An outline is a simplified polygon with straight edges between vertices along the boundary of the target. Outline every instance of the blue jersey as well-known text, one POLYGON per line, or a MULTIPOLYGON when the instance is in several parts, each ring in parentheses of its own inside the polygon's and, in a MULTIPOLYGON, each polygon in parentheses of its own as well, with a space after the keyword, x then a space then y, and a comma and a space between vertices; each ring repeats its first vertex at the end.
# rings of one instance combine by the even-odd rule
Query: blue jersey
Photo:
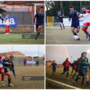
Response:
POLYGON ((79 23, 79 19, 76 13, 80 14, 75 10, 74 11, 69 13, 69 20, 72 19, 72 23, 79 23))
POLYGON ((58 14, 57 16, 59 21, 61 20, 62 22, 63 18, 64 17, 59 17, 63 15, 62 14, 58 14))
POLYGON ((34 17, 34 23, 35 21, 35 17, 36 19, 36 24, 39 25, 43 25, 44 23, 44 13, 42 13, 38 12, 34 17))
POLYGON ((53 63, 51 64, 53 69, 56 68, 57 63, 56 65, 56 63, 53 63))

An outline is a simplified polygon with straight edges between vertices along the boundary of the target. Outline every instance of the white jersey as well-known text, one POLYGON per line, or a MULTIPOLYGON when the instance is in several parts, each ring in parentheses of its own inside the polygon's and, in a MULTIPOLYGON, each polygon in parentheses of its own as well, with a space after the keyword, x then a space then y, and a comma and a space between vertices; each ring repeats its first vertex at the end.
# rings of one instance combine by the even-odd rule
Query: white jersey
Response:
POLYGON ((5 24, 7 26, 9 26, 10 25, 9 20, 9 18, 5 17, 5 21, 6 19, 5 24))
POLYGON ((83 18, 84 19, 83 23, 85 23, 89 22, 90 24, 90 10, 86 10, 85 13, 86 14, 80 14, 83 18))

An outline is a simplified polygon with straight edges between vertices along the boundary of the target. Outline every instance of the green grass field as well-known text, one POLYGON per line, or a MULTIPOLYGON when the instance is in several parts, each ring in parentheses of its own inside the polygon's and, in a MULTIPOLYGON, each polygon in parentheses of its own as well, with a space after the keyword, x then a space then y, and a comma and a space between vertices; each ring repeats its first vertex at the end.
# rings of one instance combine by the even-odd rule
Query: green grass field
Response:
MULTIPOLYGON (((36 33, 20 33, 16 34, 0 34, 0 44, 44 44, 44 39, 40 39, 42 38, 35 40, 35 38, 31 39, 22 39, 22 34, 25 34, 36 35, 36 33)), ((43 35, 44 35, 44 33, 40 33, 43 35)))
MULTIPOLYGON (((71 31, 71 28, 69 27, 65 27, 65 29, 61 30, 60 27, 46 27, 46 43, 49 44, 90 44, 90 41, 87 41, 85 33, 80 29, 80 32, 78 34, 81 40, 79 41, 74 40, 73 37, 74 37, 71 31)), ((89 33, 90 32, 90 28, 88 28, 89 33)))
POLYGON ((0 83, 0 89, 43 89, 44 87, 44 80, 40 80, 36 81, 37 80, 31 81, 26 81, 22 80, 22 76, 44 76, 44 66, 24 66, 26 67, 22 66, 15 66, 16 78, 16 80, 14 77, 12 72, 10 72, 11 74, 12 82, 11 83, 15 86, 13 87, 8 87, 8 83, 7 76, 5 76, 5 81, 4 79, 5 85, 5 87, 2 87, 0 83))
MULTIPOLYGON (((63 68, 57 68, 54 76, 52 76, 52 68, 46 68, 46 76, 47 78, 55 80, 69 85, 79 88, 84 89, 88 89, 86 83, 86 78, 84 82, 85 85, 81 85, 81 79, 79 79, 77 83, 74 85, 73 82, 75 78, 73 80, 71 74, 71 69, 70 67, 69 74, 69 79, 66 79, 66 73, 65 75, 61 75, 59 74, 63 72, 63 68)), ((61 85, 46 79, 46 88, 49 89, 74 89, 63 85, 61 85)), ((90 78, 90 75, 88 72, 89 76, 90 78)), ((73 73, 74 75, 74 72, 73 73)))

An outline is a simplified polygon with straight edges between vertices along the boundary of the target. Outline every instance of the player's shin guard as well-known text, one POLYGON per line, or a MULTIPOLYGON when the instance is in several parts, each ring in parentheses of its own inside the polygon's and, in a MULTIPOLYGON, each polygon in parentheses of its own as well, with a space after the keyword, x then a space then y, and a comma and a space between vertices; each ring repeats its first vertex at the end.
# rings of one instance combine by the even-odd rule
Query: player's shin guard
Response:
POLYGON ((87 35, 88 33, 87 28, 84 28, 83 30, 87 35))
POLYGON ((75 33, 73 33, 74 36, 78 36, 77 35, 76 31, 75 33))
POLYGON ((11 79, 8 79, 8 84, 11 84, 11 79))
POLYGON ((3 73, 2 72, 1 77, 2 83, 4 80, 5 74, 3 73))
POLYGON ((67 73, 67 79, 68 77, 68 71, 67 73))
POLYGON ((89 85, 89 80, 86 81, 87 85, 88 87, 89 85))

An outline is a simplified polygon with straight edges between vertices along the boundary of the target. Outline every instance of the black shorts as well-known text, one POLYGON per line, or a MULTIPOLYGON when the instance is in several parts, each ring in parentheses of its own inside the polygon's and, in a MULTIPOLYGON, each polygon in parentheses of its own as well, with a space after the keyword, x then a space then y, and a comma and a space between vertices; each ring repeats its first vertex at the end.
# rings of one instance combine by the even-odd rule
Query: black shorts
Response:
POLYGON ((69 71, 69 68, 65 67, 64 66, 64 71, 69 71))
POLYGON ((87 76, 87 73, 83 72, 79 72, 79 76, 87 76))
POLYGON ((72 23, 71 25, 71 29, 72 28, 80 29, 80 27, 79 23, 72 23))
POLYGON ((56 68, 52 68, 53 71, 56 71, 56 68))
POLYGON ((5 74, 9 72, 6 67, 5 69, 4 67, 4 72, 5 74))
POLYGON ((36 28, 37 30, 40 25, 42 28, 43 24, 36 24, 36 28))

